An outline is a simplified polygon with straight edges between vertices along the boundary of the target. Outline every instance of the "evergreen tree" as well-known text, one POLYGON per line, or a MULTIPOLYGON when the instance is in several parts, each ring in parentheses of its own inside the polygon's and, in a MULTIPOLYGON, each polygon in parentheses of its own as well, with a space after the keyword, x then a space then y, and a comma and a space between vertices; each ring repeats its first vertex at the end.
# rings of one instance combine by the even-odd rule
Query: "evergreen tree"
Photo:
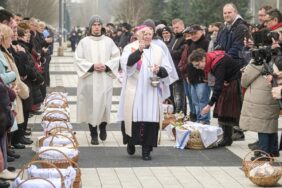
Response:
POLYGON ((236 6, 240 15, 245 19, 249 19, 250 17, 248 13, 248 4, 249 2, 245 0, 218 0, 214 1, 206 0, 190 0, 188 9, 189 11, 188 15, 185 20, 187 23, 191 24, 195 23, 200 24, 207 25, 214 22, 223 22, 223 6, 227 3, 234 3, 236 6))
POLYGON ((184 19, 185 18, 183 4, 184 6, 184 1, 182 0, 172 0, 168 1, 165 10, 164 8, 163 19, 169 22, 172 22, 170 21, 176 18, 184 19))
POLYGON ((7 8, 7 1, 9 0, 0 0, 0 6, 4 8, 7 8))

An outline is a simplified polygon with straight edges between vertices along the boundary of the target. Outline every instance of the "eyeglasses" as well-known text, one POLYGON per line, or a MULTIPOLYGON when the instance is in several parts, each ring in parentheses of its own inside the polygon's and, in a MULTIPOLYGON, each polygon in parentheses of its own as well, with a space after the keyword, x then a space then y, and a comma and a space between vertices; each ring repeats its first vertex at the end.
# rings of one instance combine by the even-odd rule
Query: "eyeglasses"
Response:
POLYGON ((274 19, 275 18, 271 18, 266 20, 263 22, 268 23, 274 19))

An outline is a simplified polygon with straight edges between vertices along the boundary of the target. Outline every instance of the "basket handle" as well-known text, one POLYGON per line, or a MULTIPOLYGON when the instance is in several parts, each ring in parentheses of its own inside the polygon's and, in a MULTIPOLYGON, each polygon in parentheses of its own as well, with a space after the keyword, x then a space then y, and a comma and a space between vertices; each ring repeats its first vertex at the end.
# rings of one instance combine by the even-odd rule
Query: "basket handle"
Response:
POLYGON ((66 138, 71 141, 71 142, 73 146, 73 148, 77 149, 77 147, 73 140, 70 138, 64 135, 56 133, 57 134, 51 135, 50 135, 44 139, 44 140, 48 138, 48 137, 52 137, 50 142, 49 143, 50 146, 53 146, 53 141, 56 136, 61 136, 66 138))
POLYGON ((43 116, 42 120, 43 118, 43 121, 46 117, 46 116, 54 114, 54 113, 58 113, 64 115, 67 119, 68 122, 69 120, 69 118, 67 114, 59 110, 53 110, 48 112, 43 116))
POLYGON ((50 149, 52 148, 48 149, 47 149, 43 151, 39 152, 36 154, 34 156, 31 161, 36 161, 36 159, 39 159, 41 154, 42 154, 48 151, 55 151, 63 155, 70 165, 71 167, 72 165, 71 161, 66 154, 61 151, 57 149, 54 148, 50 149))
MULTIPOLYGON (((45 181, 49 183, 49 185, 50 183, 52 187, 55 188, 57 187, 50 181, 50 180, 39 177, 32 177, 34 178, 30 178, 26 180, 25 180, 18 185, 17 188, 19 188, 25 183, 30 180, 36 179, 40 179, 45 181)), ((62 186, 62 188, 65 188, 65 186, 62 186)))
POLYGON ((60 92, 53 92, 49 94, 48 94, 46 98, 47 98, 51 96, 55 96, 59 95, 63 98, 67 98, 60 92))
POLYGON ((56 97, 49 99, 47 97, 45 104, 47 104, 52 101, 57 100, 58 100, 62 101, 66 103, 68 101, 64 98, 61 98, 56 96, 56 97))
MULTIPOLYGON (((262 156, 257 158, 251 162, 251 165, 250 165, 248 170, 250 171, 254 165, 255 163, 256 162, 260 159, 266 158, 265 157, 270 159, 269 163, 271 164, 273 162, 273 158, 270 156, 262 156)), ((280 164, 280 163, 279 162, 279 164, 280 164)))
MULTIPOLYGON (((66 128, 70 128, 69 127, 66 121, 59 121, 63 123, 68 127, 66 128)), ((50 122, 48 123, 46 128, 50 127, 48 126, 53 122, 50 122)), ((56 127, 54 128, 58 128, 60 127, 56 127)), ((53 127, 51 130, 54 129, 53 127)))
MULTIPOLYGON (((20 170, 17 175, 18 178, 22 172, 22 177, 23 179, 23 174, 25 169, 26 169, 30 166, 34 164, 46 164, 51 166, 57 170, 60 176, 61 182, 62 187, 65 187, 64 182, 64 178, 60 170, 53 164, 47 161, 41 161, 36 160, 32 161, 24 165, 20 170)), ((30 179, 35 179, 38 177, 33 177, 30 179)), ((18 187, 20 187, 20 185, 26 181, 25 179, 25 181, 21 183, 18 187)), ((42 179, 46 180, 43 178, 42 178, 42 179)))
POLYGON ((53 130, 55 132, 52 134, 56 134, 57 132, 66 131, 72 134, 73 134, 72 131, 73 130, 68 127, 67 128, 65 127, 55 127, 49 130, 49 131, 51 134, 53 130), (56 130, 59 129, 61 130, 56 130))

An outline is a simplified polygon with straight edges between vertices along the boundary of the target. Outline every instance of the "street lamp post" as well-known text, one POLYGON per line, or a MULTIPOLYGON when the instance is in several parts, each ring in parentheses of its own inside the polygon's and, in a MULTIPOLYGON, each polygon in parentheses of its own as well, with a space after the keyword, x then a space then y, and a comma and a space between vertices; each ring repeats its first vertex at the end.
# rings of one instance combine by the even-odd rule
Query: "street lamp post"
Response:
POLYGON ((63 0, 59 0, 59 45, 58 52, 58 56, 63 56, 63 51, 64 53, 63 49, 64 50, 62 45, 62 41, 63 27, 63 0))

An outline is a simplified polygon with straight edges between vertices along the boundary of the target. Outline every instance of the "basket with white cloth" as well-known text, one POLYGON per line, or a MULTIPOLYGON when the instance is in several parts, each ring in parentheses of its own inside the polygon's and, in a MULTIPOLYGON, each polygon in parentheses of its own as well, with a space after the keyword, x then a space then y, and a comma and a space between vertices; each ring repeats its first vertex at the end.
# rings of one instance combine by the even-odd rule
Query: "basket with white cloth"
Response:
MULTIPOLYGON (((19 172, 15 180, 12 185, 13 188, 44 188, 48 187, 61 188, 71 188, 72 184, 68 184, 70 185, 66 187, 63 174, 55 165, 50 163, 46 161, 31 161, 31 162, 23 166, 19 172), (49 177, 45 176, 41 177, 40 174, 32 174, 27 169, 28 175, 27 179, 24 180, 24 174, 25 170, 36 164, 40 164, 42 165, 44 164, 49 165, 52 169, 52 171, 53 177, 49 177)), ((75 174, 74 177, 76 176, 75 174)))
POLYGON ((74 135, 66 134, 67 135, 56 133, 58 134, 54 134, 43 137, 40 139, 39 140, 39 147, 48 146, 62 147, 73 148, 78 148, 79 146, 77 142, 76 141, 75 137, 72 136, 74 135))
POLYGON ((61 110, 50 110, 52 111, 47 111, 43 113, 42 121, 54 122, 55 121, 64 121, 69 122, 70 120, 69 114, 61 110))
POLYGON ((56 129, 54 128, 58 128, 58 130, 61 128, 66 128, 70 130, 74 129, 73 128, 71 123, 70 122, 62 121, 43 121, 42 120, 41 125, 44 131, 45 135, 48 135, 50 131, 56 129))
MULTIPOLYGON (((42 160, 45 160, 55 165, 59 168, 67 168, 70 164, 69 165, 69 160, 76 162, 79 160, 79 153, 78 149, 74 148, 59 147, 45 146, 40 148, 39 147, 38 153, 34 156, 32 160, 33 160, 36 158, 38 158, 42 160)), ((47 167, 43 165, 42 167, 47 167)))
POLYGON ((223 133, 223 132, 222 128, 215 126, 201 124, 188 121, 183 124, 184 125, 178 126, 170 125, 166 128, 167 134, 171 137, 175 136, 176 144, 176 148, 182 149, 186 148, 191 149, 202 149, 216 147, 218 142, 222 139, 223 133))
MULTIPOLYGON (((255 162, 260 160, 260 158, 256 158, 258 159, 254 160, 252 164, 255 166, 250 165, 249 176, 248 176, 251 181, 255 184, 259 186, 267 187, 271 187, 277 185, 277 183, 280 179, 282 175, 282 170, 281 166, 273 166, 269 163, 267 162, 259 165, 255 162)), ((261 157, 261 158, 265 158, 265 156, 261 157)), ((271 158, 270 161, 272 160, 271 158)))
POLYGON ((76 150, 77 153, 70 153, 70 151, 65 151, 67 150, 63 149, 64 147, 54 147, 41 147, 39 151, 32 159, 32 161, 40 160, 47 161, 52 164, 51 165, 46 163, 41 165, 43 169, 44 168, 50 168, 54 165, 58 168, 67 168, 70 166, 74 167, 76 170, 76 176, 73 184, 73 188, 80 188, 81 186, 81 171, 78 164, 77 165, 78 157, 76 158, 74 157, 78 156, 78 150, 76 150))

